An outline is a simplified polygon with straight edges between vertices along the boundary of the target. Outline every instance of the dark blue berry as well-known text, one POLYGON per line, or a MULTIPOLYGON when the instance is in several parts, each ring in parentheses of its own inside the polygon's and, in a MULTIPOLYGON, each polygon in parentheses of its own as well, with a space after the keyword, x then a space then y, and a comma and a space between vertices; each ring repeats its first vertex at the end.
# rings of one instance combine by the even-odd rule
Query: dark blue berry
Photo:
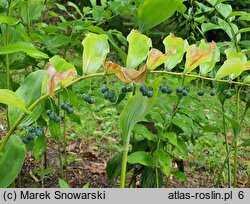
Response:
POLYGON ((183 96, 187 96, 188 94, 188 92, 185 88, 184 90, 183 88, 182 93, 183 96))
POLYGON ((46 112, 47 116, 49 116, 52 112, 49 108, 46 112))
POLYGON ((167 90, 168 91, 165 93, 170 94, 173 92, 172 88, 168 87, 167 90))
POLYGON ((93 104, 95 101, 93 97, 90 97, 88 102, 89 104, 93 104))
POLYGON ((127 92, 132 92, 133 90, 133 86, 127 86, 126 88, 127 92))
POLYGON ((60 116, 56 116, 54 121, 57 123, 61 123, 61 119, 62 120, 60 116))
POLYGON ((34 134, 30 134, 27 136, 27 140, 31 141, 35 139, 36 136, 34 134))
POLYGON ((166 86, 162 86, 160 90, 161 90, 162 93, 167 93, 168 88, 166 86))
POLYGON ((60 107, 61 107, 62 110, 67 110, 68 109, 68 105, 66 103, 62 103, 60 107))
POLYGON ((52 113, 49 115, 49 119, 53 121, 55 121, 56 116, 54 115, 56 114, 52 113))
POLYGON ((43 135, 43 133, 40 129, 36 129, 35 133, 36 137, 37 135, 38 137, 43 135))
POLYGON ((127 87, 126 86, 122 86, 121 89, 122 92, 125 93, 127 92, 127 87))
POLYGON ((149 98, 151 98, 153 95, 153 91, 149 90, 146 92, 146 96, 149 98))
POLYGON ((66 111, 68 112, 66 113, 73 114, 74 112, 74 111, 73 107, 68 107, 66 111))
POLYGON ((204 91, 201 89, 197 91, 197 93, 199 96, 203 96, 204 95, 204 91))
POLYGON ((28 144, 29 143, 29 139, 26 137, 25 136, 22 140, 24 144, 28 144))
POLYGON ((117 101, 115 100, 117 100, 115 95, 114 95, 110 98, 109 97, 110 102, 112 102, 113 103, 117 101))
POLYGON ((28 128, 28 132, 33 133, 35 132, 35 127, 32 125, 31 124, 28 128))
POLYGON ((182 93, 183 87, 181 86, 177 86, 176 89, 177 94, 178 93, 182 93))
POLYGON ((231 92, 228 90, 224 90, 223 93, 226 99, 230 99, 232 96, 231 92))
POLYGON ((147 91, 147 87, 145 86, 140 86, 139 90, 143 93, 145 93, 147 91))
POLYGON ((215 90, 211 90, 210 93, 211 96, 215 96, 216 94, 215 90))
POLYGON ((107 92, 108 92, 109 89, 105 86, 102 86, 101 91, 103 94, 107 92))

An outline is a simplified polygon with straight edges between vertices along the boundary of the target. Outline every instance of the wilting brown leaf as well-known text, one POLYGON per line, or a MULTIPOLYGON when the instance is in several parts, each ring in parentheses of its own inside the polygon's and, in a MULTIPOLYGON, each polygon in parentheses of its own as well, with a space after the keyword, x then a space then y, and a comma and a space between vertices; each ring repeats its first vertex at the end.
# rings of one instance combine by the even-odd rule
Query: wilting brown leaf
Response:
POLYGON ((175 48, 174 48, 170 50, 166 53, 164 54, 160 51, 158 49, 152 48, 148 54, 147 63, 146 63, 147 65, 147 69, 151 71, 152 70, 153 70, 165 62, 167 58, 173 54, 174 49, 177 49, 175 48))
POLYGON ((77 74, 75 70, 76 69, 70 69, 64 72, 57 72, 55 68, 52 64, 49 64, 49 66, 47 70, 47 74, 49 78, 48 84, 48 88, 49 94, 51 98, 55 98, 55 96, 54 92, 57 84, 58 84, 66 79, 71 80, 75 78, 76 78, 77 74))
POLYGON ((209 61, 211 57, 213 52, 215 51, 216 47, 216 43, 213 41, 212 40, 208 49, 204 50, 199 49, 196 45, 190 45, 187 51, 186 61, 184 73, 189 73, 198 66, 203 63, 209 61))
POLYGON ((121 66, 110 61, 104 61, 104 68, 107 74, 116 74, 119 79, 124 82, 139 84, 143 83, 146 79, 146 65, 143 66, 140 70, 136 70, 132 68, 127 68, 121 67, 121 66))

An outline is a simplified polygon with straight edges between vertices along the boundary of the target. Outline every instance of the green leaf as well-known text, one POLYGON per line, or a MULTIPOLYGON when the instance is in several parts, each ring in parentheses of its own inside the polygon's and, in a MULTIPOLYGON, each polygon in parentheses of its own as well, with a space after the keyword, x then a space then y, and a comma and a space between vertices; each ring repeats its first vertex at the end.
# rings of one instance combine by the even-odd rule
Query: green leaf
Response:
POLYGON ((8 16, 0 15, 0 24, 5 23, 11 26, 13 26, 19 23, 19 20, 15 18, 8 16))
POLYGON ((202 23, 201 28, 202 32, 205 33, 208 31, 218 29, 223 29, 221 27, 215 24, 211 23, 202 23))
POLYGON ((177 172, 173 172, 173 175, 183 181, 187 181, 187 177, 184 172, 178 171, 177 172))
POLYGON ((53 121, 49 121, 49 125, 48 127, 49 131, 54 139, 58 141, 60 141, 62 137, 62 133, 60 128, 60 124, 56 123, 53 121))
POLYGON ((231 79, 233 79, 240 75, 242 71, 246 70, 244 69, 245 67, 240 58, 230 58, 225 61, 218 71, 215 77, 217 79, 219 79, 229 75, 231 75, 231 79))
POLYGON ((36 48, 34 46, 32 43, 24 42, 17 42, 6 46, 0 47, 0 55, 3 54, 10 54, 18 52, 24 52, 30 56, 34 58, 39 59, 49 58, 48 55, 40 51, 36 48))
POLYGON ((93 33, 88 33, 82 42, 82 44, 84 48, 83 53, 83 57, 82 62, 83 62, 82 66, 83 72, 84 74, 88 74, 95 73, 101 66, 106 57, 106 56, 109 51, 109 45, 107 41, 108 40, 108 36, 106 34, 102 34, 98 35, 93 33))
POLYGON ((64 181, 64 180, 59 178, 59 184, 60 188, 71 188, 68 183, 64 181))
POLYGON ((141 121, 148 113, 155 102, 156 101, 159 87, 162 77, 159 77, 154 80, 152 84, 154 95, 152 98, 143 97, 141 93, 138 93, 130 98, 128 102, 121 113, 119 119, 119 123, 122 133, 123 141, 129 141, 130 139, 130 134, 137 122, 141 121))
POLYGON ((250 32, 250 27, 245 28, 241 29, 236 32, 236 35, 240 33, 249 32, 250 32))
POLYGON ((156 158, 156 163, 159 163, 161 169, 163 173, 167 176, 169 176, 171 172, 172 166, 172 161, 169 155, 167 155, 165 151, 162 149, 158 149, 154 152, 155 160, 156 158))
POLYGON ((3 155, 0 158, 0 188, 5 188, 9 186, 17 177, 21 169, 25 159, 26 154, 26 150, 25 146, 22 141, 19 137, 12 135, 6 144, 3 151, 3 155))
POLYGON ((182 4, 183 0, 153 0, 155 1, 149 0, 144 0, 142 4, 139 6, 138 11, 138 23, 142 31, 148 30, 156 26, 171 17, 178 8, 182 6, 182 4))
POLYGON ((106 171, 108 179, 112 181, 118 176, 121 174, 121 170, 122 158, 122 153, 119 153, 117 154, 110 159, 107 164, 106 171))
POLYGON ((243 83, 245 83, 249 84, 250 82, 250 75, 249 75, 244 79, 243 83))
POLYGON ((175 146, 178 146, 177 136, 175 132, 164 132, 161 136, 168 139, 171 144, 175 146))
POLYGON ((148 36, 142 34, 136 30, 132 30, 128 36, 127 35, 127 40, 129 44, 127 59, 126 63, 126 67, 131 68, 135 68, 145 60, 149 51, 149 49, 152 45, 151 39, 147 37, 148 36))
POLYGON ((37 160, 41 157, 39 156, 42 156, 46 150, 48 140, 47 137, 43 136, 39 136, 41 137, 36 137, 35 141, 34 142, 33 153, 36 161, 37 160))
POLYGON ((57 72, 65 72, 69 70, 70 69, 74 69, 75 71, 75 66, 71 63, 68 62, 64 59, 57 55, 53 56, 52 58, 50 58, 49 62, 54 66, 57 72))
POLYGON ((0 103, 7 104, 5 105, 12 106, 19 109, 28 114, 32 113, 26 108, 25 101, 15 93, 13 91, 6 89, 0 89, 0 103))
POLYGON ((140 124, 136 124, 134 128, 134 133, 139 134, 137 135, 141 135, 141 137, 145 138, 151 141, 157 142, 157 136, 152 133, 148 130, 146 126, 140 124))
MULTIPOLYGON (((29 106, 35 102, 35 101, 41 97, 41 89, 43 81, 44 78, 46 74, 44 70, 40 70, 35 72, 34 72, 27 76, 21 84, 19 88, 17 89, 16 93, 19 97, 23 98, 27 106, 29 106)), ((20 127, 30 124, 38 119, 44 110, 43 109, 44 103, 41 103, 38 105, 33 109, 31 114, 25 118, 19 126, 20 127)), ((22 112, 16 108, 11 106, 8 109, 9 118, 9 122, 10 126, 14 126, 13 125, 18 119, 22 114, 22 112)))
POLYGON ((133 153, 128 156, 128 163, 133 164, 134 164, 138 163, 142 165, 151 167, 154 166, 154 160, 153 156, 146 152, 142 151, 138 151, 133 153))
POLYGON ((184 53, 186 52, 188 47, 188 43, 187 40, 183 40, 182 38, 176 37, 171 33, 163 40, 163 43, 165 47, 165 52, 173 51, 173 53, 165 62, 165 68, 169 71, 175 67, 176 65, 182 61, 184 53))
POLYGON ((227 18, 232 12, 232 6, 229 4, 220 3, 216 5, 216 7, 219 13, 225 18, 227 18))
POLYGON ((238 136, 238 134, 240 131, 242 127, 239 122, 234 119, 230 117, 226 114, 224 113, 220 110, 216 108, 216 110, 220 113, 230 122, 236 133, 238 136))

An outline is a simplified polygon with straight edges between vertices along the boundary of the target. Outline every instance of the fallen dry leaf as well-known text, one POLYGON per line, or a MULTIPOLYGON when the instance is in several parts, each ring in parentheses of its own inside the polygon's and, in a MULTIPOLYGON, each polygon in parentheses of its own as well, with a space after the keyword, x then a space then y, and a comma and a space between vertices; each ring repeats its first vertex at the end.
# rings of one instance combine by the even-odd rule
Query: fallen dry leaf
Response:
POLYGON ((116 74, 116 75, 121 81, 131 83, 139 84, 143 83, 146 79, 146 73, 147 69, 145 64, 141 69, 137 70, 132 68, 125 68, 121 66, 110 61, 104 61, 104 68, 106 72, 106 73, 111 74, 116 74))

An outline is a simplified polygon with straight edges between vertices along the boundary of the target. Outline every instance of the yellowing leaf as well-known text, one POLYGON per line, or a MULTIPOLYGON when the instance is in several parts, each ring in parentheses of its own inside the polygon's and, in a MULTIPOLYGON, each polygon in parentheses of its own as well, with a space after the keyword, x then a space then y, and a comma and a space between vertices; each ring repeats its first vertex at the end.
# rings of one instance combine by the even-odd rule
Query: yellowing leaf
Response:
POLYGON ((167 58, 165 62, 165 68, 169 71, 175 67, 176 65, 182 61, 184 53, 186 52, 188 47, 188 43, 187 40, 184 40, 181 38, 173 36, 175 35, 171 33, 163 40, 163 43, 165 47, 165 51, 166 53, 170 51, 172 52, 172 55, 167 58))
POLYGON ((215 77, 216 78, 222 78, 226 76, 230 75, 231 79, 233 79, 240 75, 245 69, 245 66, 242 62, 240 58, 231 58, 226 60, 218 71, 215 77))
MULTIPOLYGON (((220 58, 220 53, 219 49, 215 43, 215 48, 211 54, 211 58, 207 62, 201 63, 199 67, 200 71, 200 75, 204 75, 211 71, 214 67, 217 61, 218 62, 220 58)), ((209 49, 209 47, 210 45, 203 40, 201 40, 201 42, 199 46, 200 49, 204 50, 209 49)))
MULTIPOLYGON (((47 70, 47 74, 49 78, 48 85, 48 91, 50 95, 50 97, 55 98, 55 96, 54 92, 56 88, 56 85, 63 82, 65 79, 67 82, 72 80, 72 79, 76 78, 77 74, 75 69, 71 68, 64 72, 57 72, 55 68, 52 64, 49 64, 49 66, 47 70)), ((65 83, 64 84, 65 86, 65 83)))
POLYGON ((88 74, 95 73, 101 66, 106 57, 106 56, 109 51, 108 36, 105 34, 100 34, 88 33, 82 42, 82 44, 84 48, 83 52, 82 65, 83 72, 84 74, 88 74))
POLYGON ((185 74, 189 73, 195 69, 195 68, 201 64, 206 63, 204 62, 208 62, 211 60, 212 54, 216 48, 216 46, 215 42, 211 42, 209 47, 208 48, 208 49, 203 50, 197 47, 196 45, 192 45, 188 47, 186 56, 186 60, 184 72, 185 74))
POLYGON ((165 62, 168 57, 171 56, 172 52, 172 51, 171 49, 168 53, 164 54, 160 51, 156 49, 152 48, 154 49, 151 49, 148 55, 147 61, 146 65, 147 63, 147 69, 151 71, 153 70, 165 62))
POLYGON ((147 58, 147 55, 149 51, 149 49, 152 45, 151 39, 147 37, 148 36, 142 34, 138 31, 133 29, 127 37, 127 40, 129 44, 127 59, 126 63, 126 67, 135 68, 147 58))
POLYGON ((139 84, 143 83, 146 79, 146 65, 141 68, 140 70, 136 70, 132 68, 127 68, 121 67, 121 66, 110 61, 104 61, 104 63, 103 65, 105 70, 107 74, 116 74, 119 79, 124 82, 139 84))

